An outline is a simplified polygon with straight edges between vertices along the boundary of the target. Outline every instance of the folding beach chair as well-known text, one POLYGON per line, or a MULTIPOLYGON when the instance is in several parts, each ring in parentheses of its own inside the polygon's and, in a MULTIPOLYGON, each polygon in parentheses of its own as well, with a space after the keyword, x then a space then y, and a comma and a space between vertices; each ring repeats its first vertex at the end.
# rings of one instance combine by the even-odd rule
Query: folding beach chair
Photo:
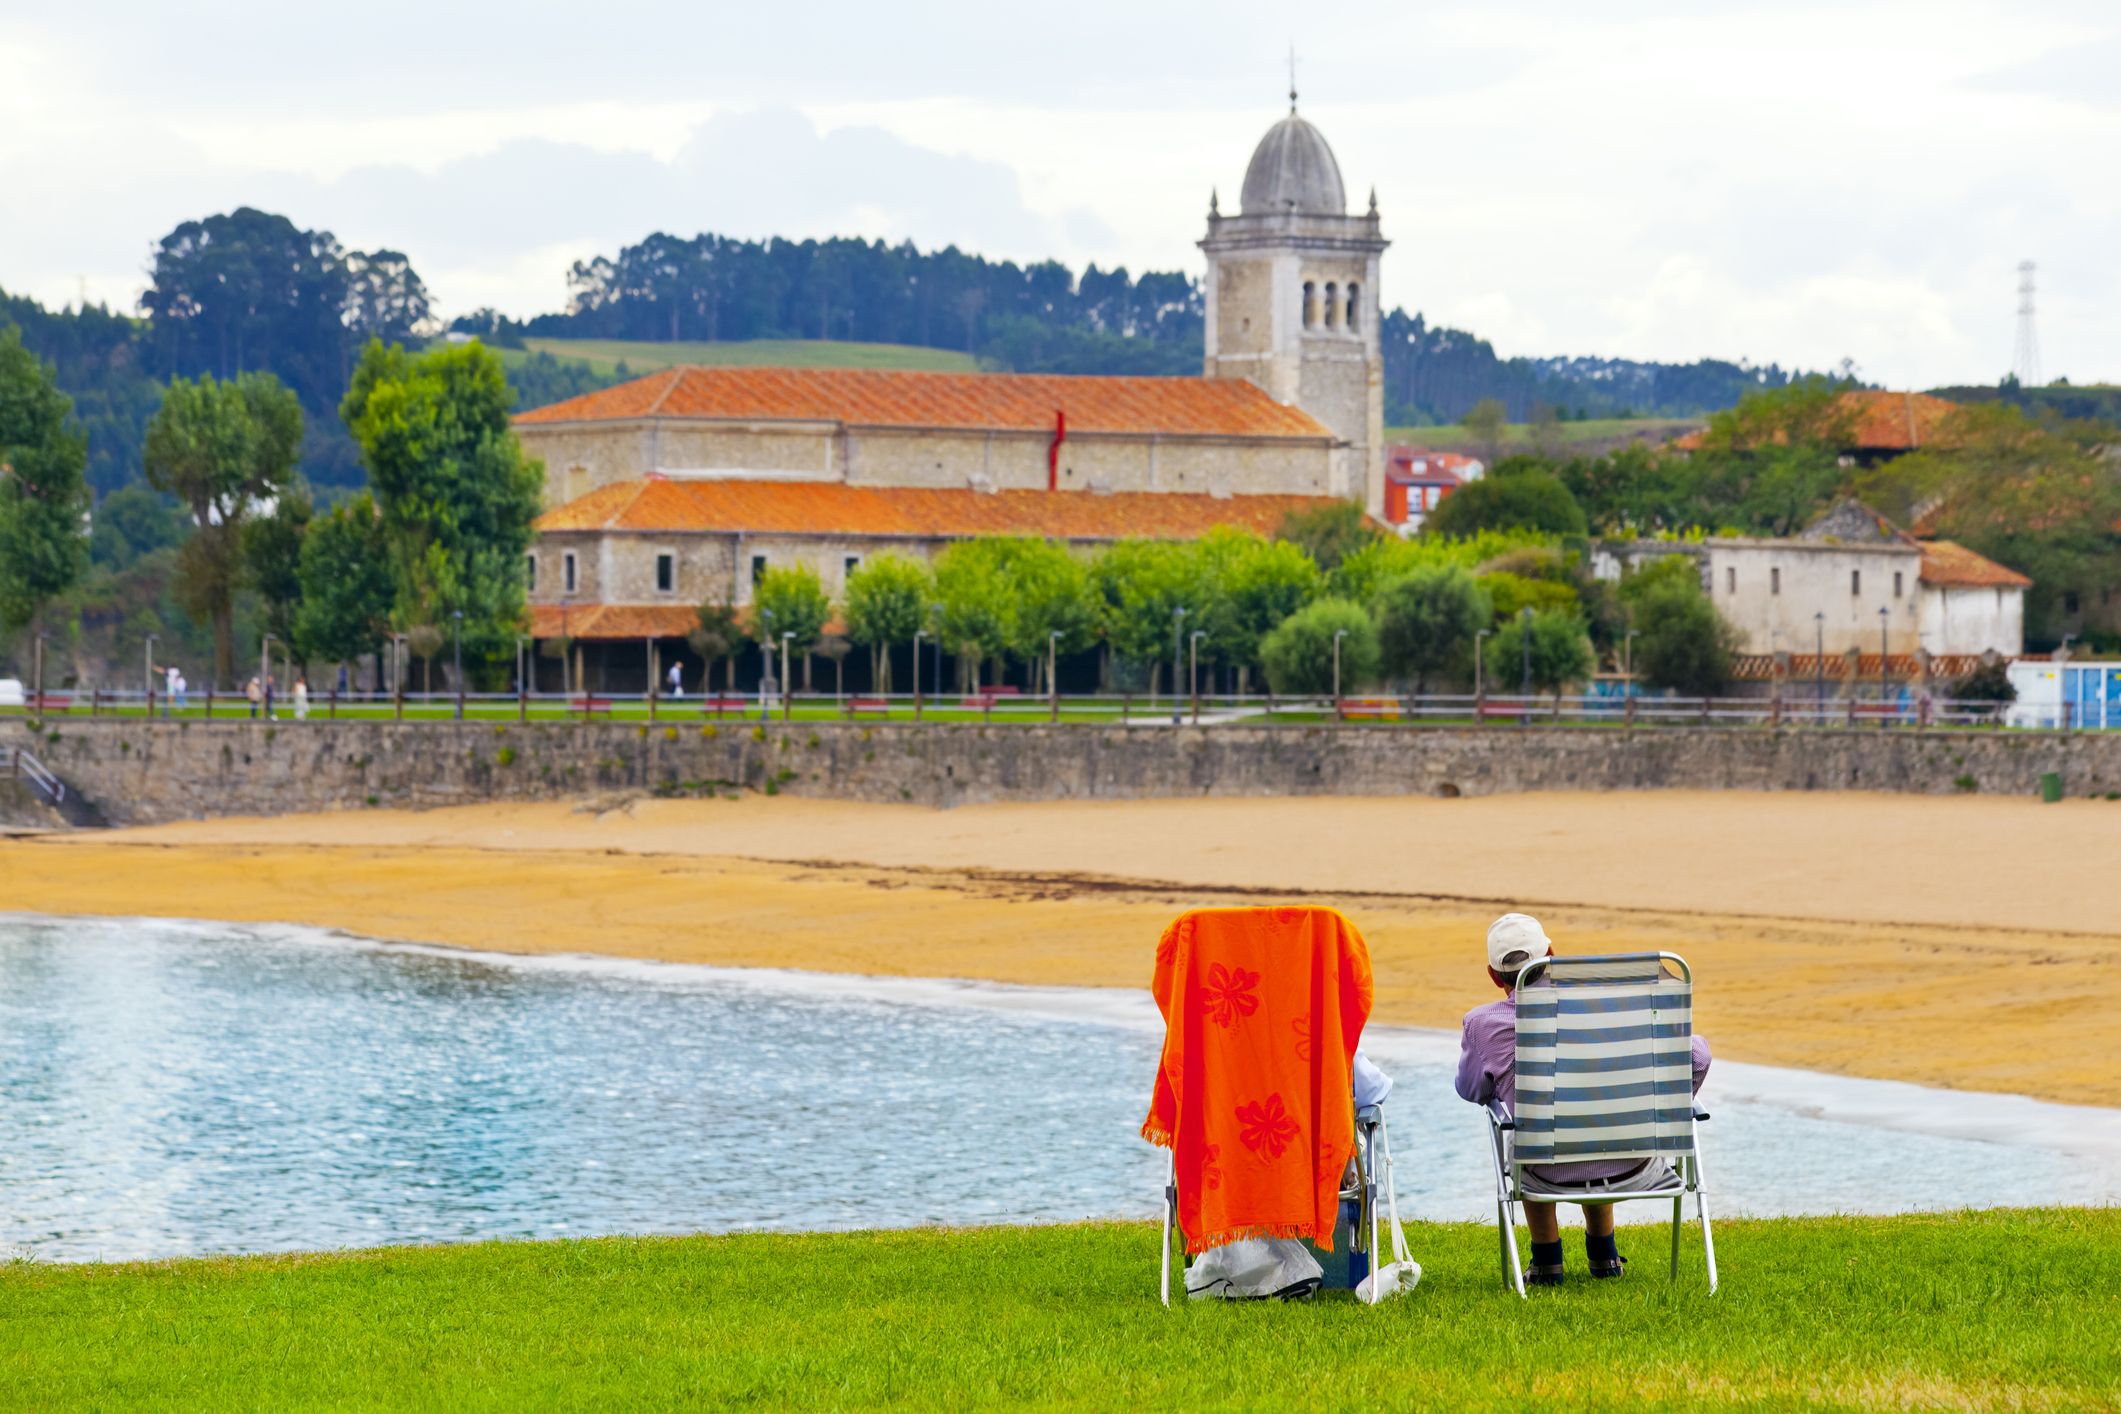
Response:
MULTIPOLYGON (((1325 1268, 1324 1289, 1351 1290, 1366 1304, 1376 1304, 1394 1293, 1412 1261, 1399 1214, 1388 1133, 1381 1106, 1371 1105, 1354 1109, 1356 1143, 1354 1173, 1340 1191, 1340 1220, 1336 1228, 1335 1249, 1345 1258, 1321 1261, 1325 1268), (1392 1251, 1384 1266, 1388 1275, 1378 1282, 1380 1239, 1389 1231, 1392 1251)), ((1168 1164, 1163 1203, 1161 1255, 1161 1300, 1166 1307, 1170 1304, 1172 1236, 1177 1223, 1178 1199, 1175 1158, 1168 1164)), ((1184 1258, 1181 1250, 1180 1273, 1183 1282, 1184 1258)))
POLYGON ((1718 1282, 1710 1219, 1702 1180, 1697 1124, 1710 1118, 1693 1103, 1691 1061, 1691 974, 1684 960, 1671 953, 1536 958, 1519 973, 1516 984, 1515 1115, 1491 1102, 1487 1115, 1496 1182, 1496 1207, 1504 1284, 1525 1297, 1524 1277, 1515 1238, 1515 1203, 1604 1203, 1665 1198, 1672 1199, 1672 1277, 1678 1276, 1683 1200, 1690 1192, 1696 1200, 1712 1294, 1718 1282), (1630 1158, 1668 1162, 1672 1181, 1644 1191, 1561 1193, 1525 1190, 1526 1166, 1630 1158))
POLYGON ((1171 1148, 1163 1201, 1162 1298, 1169 1305, 1174 1228, 1190 1248, 1236 1255, 1248 1274, 1235 1284, 1287 1296, 1346 1287, 1371 1304, 1417 1283, 1421 1269, 1408 1256, 1392 1183, 1391 1155, 1380 1107, 1355 1107, 1356 1043, 1371 1011, 1373 993, 1368 949, 1359 932, 1338 910, 1317 907, 1191 909, 1174 920, 1159 940, 1152 987, 1167 1028, 1142 1138, 1171 1148), (1321 1274, 1310 1280, 1311 1262, 1291 1260, 1280 1272, 1255 1268, 1233 1245, 1258 1239, 1309 1242, 1321 1274), (1391 1257, 1379 1253, 1386 1230, 1380 1197, 1390 1213, 1391 1257))

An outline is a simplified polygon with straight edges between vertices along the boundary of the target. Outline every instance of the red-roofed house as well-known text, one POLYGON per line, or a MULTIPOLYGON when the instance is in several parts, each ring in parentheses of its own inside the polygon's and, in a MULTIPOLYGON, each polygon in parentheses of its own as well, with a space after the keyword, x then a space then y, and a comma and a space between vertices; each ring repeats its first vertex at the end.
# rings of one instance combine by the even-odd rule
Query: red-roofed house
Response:
POLYGON ((1484 463, 1474 457, 1405 446, 1394 446, 1387 449, 1383 519, 1403 536, 1418 532, 1427 513, 1462 485, 1484 475, 1484 463))
MULTIPOLYGON (((1930 394, 1863 389, 1842 392, 1836 401, 1837 414, 1848 423, 1848 435, 1841 450, 1850 461, 1867 462, 1886 460, 1923 447, 1949 443, 1948 420, 1959 405, 1930 394)), ((1706 433, 1697 431, 1676 439, 1670 446, 1679 451, 1697 451, 1703 444, 1706 433)))

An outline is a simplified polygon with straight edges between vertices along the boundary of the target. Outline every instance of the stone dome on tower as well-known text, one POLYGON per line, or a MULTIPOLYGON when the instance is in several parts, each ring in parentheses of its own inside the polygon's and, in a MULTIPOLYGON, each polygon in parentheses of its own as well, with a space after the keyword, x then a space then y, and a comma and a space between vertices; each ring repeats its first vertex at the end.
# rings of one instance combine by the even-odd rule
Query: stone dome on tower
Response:
POLYGON ((1291 111, 1262 137, 1249 163, 1242 188, 1242 213, 1249 216, 1294 213, 1345 216, 1346 198, 1340 171, 1332 150, 1318 129, 1297 114, 1292 97, 1291 111))

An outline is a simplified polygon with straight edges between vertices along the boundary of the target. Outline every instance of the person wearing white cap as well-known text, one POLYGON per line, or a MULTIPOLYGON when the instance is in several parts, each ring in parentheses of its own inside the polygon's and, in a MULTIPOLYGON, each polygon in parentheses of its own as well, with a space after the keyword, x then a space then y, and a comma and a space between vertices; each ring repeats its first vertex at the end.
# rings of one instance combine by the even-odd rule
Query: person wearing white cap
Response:
MULTIPOLYGON (((1483 1106, 1498 1099, 1506 1112, 1514 1108, 1515 982, 1525 965, 1553 953, 1552 945, 1539 921, 1527 914, 1511 912, 1494 921, 1487 933, 1488 977, 1506 993, 1502 999, 1474 1008, 1464 1016, 1456 1089, 1461 1098, 1483 1106)), ((1664 1161, 1624 1159, 1526 1167, 1527 1190, 1585 1198, 1586 1253, 1593 1278, 1619 1277, 1626 1264, 1617 1251, 1612 1203, 1596 1203, 1596 1195, 1658 1188, 1671 1181, 1664 1161)), ((1532 1262, 1525 1276, 1532 1285, 1560 1285, 1563 1275, 1563 1253, 1557 1205, 1549 1203, 1525 1203, 1525 1218, 1532 1235, 1532 1262)), ((1697 1094, 1712 1059, 1705 1039, 1697 1033, 1692 1038, 1692 1085, 1697 1094)))

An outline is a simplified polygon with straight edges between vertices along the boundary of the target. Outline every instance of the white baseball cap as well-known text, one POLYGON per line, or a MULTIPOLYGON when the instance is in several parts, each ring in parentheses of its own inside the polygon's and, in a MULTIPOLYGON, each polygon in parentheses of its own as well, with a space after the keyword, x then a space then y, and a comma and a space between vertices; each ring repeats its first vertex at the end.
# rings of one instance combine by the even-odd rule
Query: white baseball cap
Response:
POLYGON ((1490 968, 1498 973, 1514 976, 1526 963, 1551 953, 1551 944, 1540 923, 1529 915, 1513 912, 1501 916, 1491 925, 1487 935, 1487 954, 1490 968))

